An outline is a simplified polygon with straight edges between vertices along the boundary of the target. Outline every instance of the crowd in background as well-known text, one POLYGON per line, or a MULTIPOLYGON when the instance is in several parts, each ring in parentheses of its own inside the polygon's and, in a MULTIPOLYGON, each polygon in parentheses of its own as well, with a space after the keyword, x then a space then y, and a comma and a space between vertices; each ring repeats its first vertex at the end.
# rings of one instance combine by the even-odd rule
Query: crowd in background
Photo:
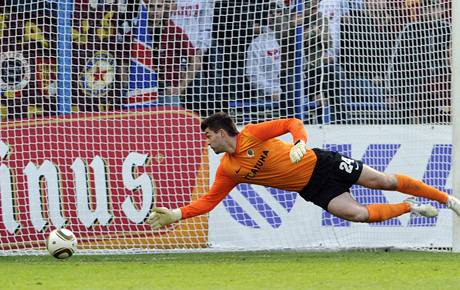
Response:
MULTIPOLYGON (((74 6, 72 22, 72 112, 122 110, 157 105, 183 106, 204 117, 221 109, 241 116, 241 121, 253 121, 281 117, 302 116, 306 123, 369 124, 450 123, 451 0, 305 0, 301 12, 296 0, 137 0, 99 1, 77 0, 74 6), (303 27, 302 77, 298 77, 298 27, 303 27)), ((52 115, 58 112, 57 88, 58 84, 57 55, 58 50, 56 4, 52 1, 7 1, 0 8, 0 113, 3 119, 52 115)))
MULTIPOLYGON (((328 48, 319 47, 326 42, 319 42, 310 37, 312 52, 306 54, 314 57, 308 61, 307 78, 310 98, 326 99, 330 101, 331 107, 336 113, 331 115, 336 123, 354 123, 358 122, 399 124, 404 123, 450 123, 450 58, 451 46, 450 1, 436 0, 404 1, 364 0, 321 0, 318 5, 318 15, 324 21, 316 23, 327 27, 326 35, 322 34, 321 39, 329 38, 328 48), (323 78, 322 87, 318 88, 319 78, 323 78), (320 55, 314 55, 314 51, 320 51, 320 55)), ((325 30, 314 27, 313 32, 325 30)))

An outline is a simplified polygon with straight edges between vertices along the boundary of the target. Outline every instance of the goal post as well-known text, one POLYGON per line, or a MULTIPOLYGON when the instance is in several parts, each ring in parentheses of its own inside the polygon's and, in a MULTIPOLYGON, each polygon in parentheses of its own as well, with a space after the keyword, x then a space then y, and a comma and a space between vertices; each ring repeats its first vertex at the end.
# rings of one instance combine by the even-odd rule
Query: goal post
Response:
MULTIPOLYGON (((452 130, 453 134, 452 139, 453 153, 453 171, 452 169, 453 176, 452 183, 453 191, 456 197, 460 197, 460 98, 456 96, 460 96, 460 42, 455 36, 452 39, 452 107, 453 111, 452 124, 452 130)), ((452 7, 452 36, 459 32, 460 26, 460 4, 453 0, 452 7)), ((453 226, 453 252, 460 252, 460 221, 458 217, 454 217, 453 226)))
MULTIPOLYGON (((288 0, 40 0, 4 0, 0 5, 0 255, 43 253, 46 237, 54 228, 67 228, 77 236, 81 253, 120 253, 169 251, 274 250, 278 249, 329 250, 389 248, 460 251, 460 221, 442 204, 420 199, 437 207, 441 214, 436 218, 422 218, 408 214, 382 223, 364 224, 347 222, 302 199, 297 193, 241 183, 209 214, 185 220, 154 232, 145 222, 153 207, 179 208, 204 195, 210 189, 221 156, 208 149, 199 122, 216 111, 225 111, 233 117, 240 130, 246 123, 295 117, 302 120, 309 136, 307 145, 339 152, 357 159, 381 171, 407 174, 450 194, 459 195, 459 97, 458 62, 460 51, 457 39, 459 4, 449 0, 386 1, 288 0)), ((402 202, 406 195, 352 186, 351 193, 361 204, 402 202)), ((281 140, 292 142, 291 137, 285 134, 281 140)))

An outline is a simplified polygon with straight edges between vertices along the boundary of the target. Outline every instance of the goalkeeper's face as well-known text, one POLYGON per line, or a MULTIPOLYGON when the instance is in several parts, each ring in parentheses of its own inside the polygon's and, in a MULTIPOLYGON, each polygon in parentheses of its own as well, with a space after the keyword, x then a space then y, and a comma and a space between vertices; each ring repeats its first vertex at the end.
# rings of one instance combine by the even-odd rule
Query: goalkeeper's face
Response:
POLYGON ((221 129, 220 129, 216 132, 208 128, 206 128, 205 133, 207 145, 211 147, 216 154, 222 153, 227 151, 226 147, 227 149, 225 138, 226 134, 225 130, 221 129))

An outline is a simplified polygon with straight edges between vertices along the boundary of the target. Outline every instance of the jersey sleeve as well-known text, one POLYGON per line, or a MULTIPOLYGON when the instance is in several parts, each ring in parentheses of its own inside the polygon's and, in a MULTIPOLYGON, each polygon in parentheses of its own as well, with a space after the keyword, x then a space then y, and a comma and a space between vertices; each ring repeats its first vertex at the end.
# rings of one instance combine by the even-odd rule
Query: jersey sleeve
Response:
POLYGON ((180 208, 182 215, 182 219, 190 218, 196 216, 207 213, 217 206, 219 202, 223 200, 228 194, 238 183, 225 174, 221 166, 220 165, 216 173, 215 180, 210 189, 208 193, 186 206, 180 208))
POLYGON ((288 119, 283 119, 275 120, 264 122, 257 124, 250 124, 246 126, 246 128, 250 134, 263 141, 276 137, 280 136, 289 132, 290 132, 293 138, 293 143, 294 143, 300 140, 307 141, 307 133, 301 120, 293 118, 288 119))

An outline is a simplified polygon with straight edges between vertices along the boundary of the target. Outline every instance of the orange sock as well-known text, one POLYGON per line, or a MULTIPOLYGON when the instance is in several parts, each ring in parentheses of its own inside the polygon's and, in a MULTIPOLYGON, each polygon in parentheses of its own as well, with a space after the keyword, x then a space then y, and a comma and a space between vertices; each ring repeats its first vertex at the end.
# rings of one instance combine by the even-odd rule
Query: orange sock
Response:
POLYGON ((448 198, 448 194, 437 189, 411 177, 403 175, 395 175, 397 179, 397 186, 396 190, 403 193, 409 194, 415 196, 422 197, 437 201, 444 204, 447 203, 448 198))
POLYGON ((366 206, 368 211, 369 215, 367 222, 369 223, 374 222, 384 221, 401 215, 410 212, 410 205, 407 203, 400 203, 398 204, 370 204, 366 206))

